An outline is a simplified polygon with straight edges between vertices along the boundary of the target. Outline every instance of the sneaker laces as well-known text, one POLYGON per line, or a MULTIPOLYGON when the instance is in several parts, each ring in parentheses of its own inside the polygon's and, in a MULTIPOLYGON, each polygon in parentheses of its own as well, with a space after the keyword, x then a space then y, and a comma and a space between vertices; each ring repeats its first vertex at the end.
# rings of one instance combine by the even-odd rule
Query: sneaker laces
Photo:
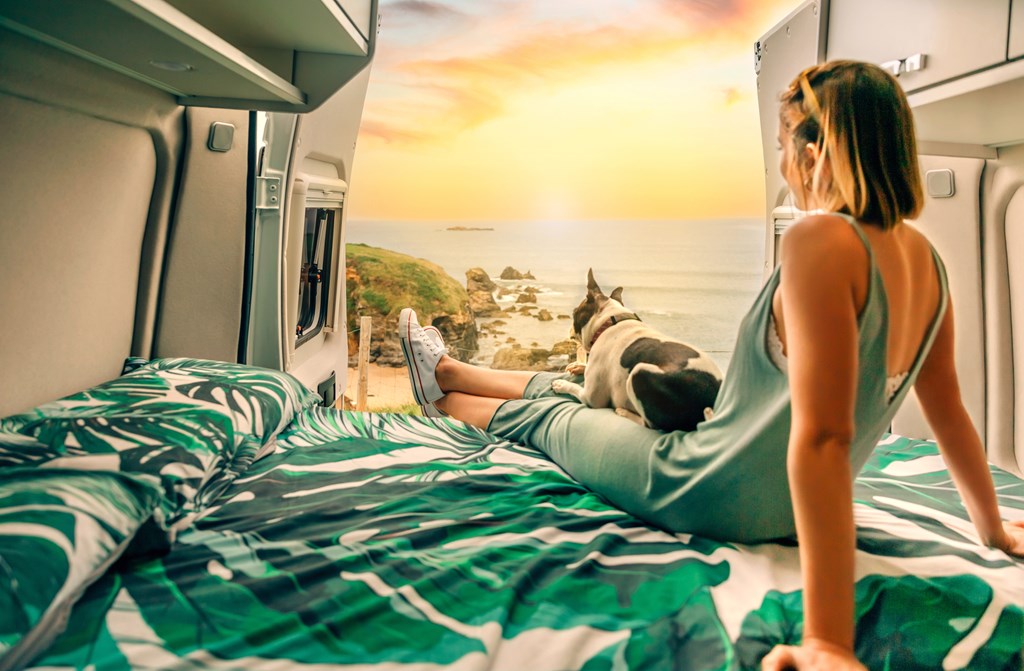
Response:
POLYGON ((432 338, 428 335, 422 327, 416 334, 419 343, 432 354, 443 353, 447 353, 447 348, 442 347, 432 338))

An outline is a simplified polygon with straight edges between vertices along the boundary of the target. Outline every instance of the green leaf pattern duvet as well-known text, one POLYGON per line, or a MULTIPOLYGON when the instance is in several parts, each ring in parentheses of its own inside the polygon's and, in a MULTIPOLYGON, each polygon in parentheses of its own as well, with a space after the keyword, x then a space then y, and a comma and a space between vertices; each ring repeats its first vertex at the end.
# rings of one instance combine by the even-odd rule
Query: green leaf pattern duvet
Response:
MULTIPOLYGON (((36 662, 40 668, 141 669, 429 669, 598 670, 755 668, 772 645, 800 641, 802 616, 796 547, 773 544, 741 546, 655 530, 604 503, 538 453, 452 421, 310 409, 298 414, 271 454, 240 475, 165 556, 107 573, 80 601, 63 636, 36 662)), ((1020 669, 1024 622, 1024 563, 980 546, 934 445, 888 436, 856 483, 858 656, 872 669, 1020 669)), ((1004 517, 1024 519, 1024 481, 994 470, 1004 517)))
POLYGON ((302 386, 293 376, 273 370, 205 360, 173 358, 154 360, 108 382, 70 396, 0 420, 0 468, 11 466, 37 466, 150 474, 160 478, 167 493, 159 518, 167 528, 187 525, 192 515, 209 506, 239 473, 245 472, 254 460, 273 447, 274 437, 289 425, 296 413, 318 402, 320 398, 302 386))

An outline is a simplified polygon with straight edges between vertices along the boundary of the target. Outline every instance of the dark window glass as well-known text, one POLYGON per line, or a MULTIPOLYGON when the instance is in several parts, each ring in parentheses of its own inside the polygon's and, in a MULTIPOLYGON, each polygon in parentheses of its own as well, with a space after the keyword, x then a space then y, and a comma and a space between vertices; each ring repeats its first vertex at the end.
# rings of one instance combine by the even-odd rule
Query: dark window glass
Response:
POLYGON ((296 329, 296 347, 319 333, 326 320, 330 279, 329 274, 333 244, 333 238, 335 211, 327 208, 306 208, 303 242, 302 263, 300 270, 298 314, 298 321, 296 329))

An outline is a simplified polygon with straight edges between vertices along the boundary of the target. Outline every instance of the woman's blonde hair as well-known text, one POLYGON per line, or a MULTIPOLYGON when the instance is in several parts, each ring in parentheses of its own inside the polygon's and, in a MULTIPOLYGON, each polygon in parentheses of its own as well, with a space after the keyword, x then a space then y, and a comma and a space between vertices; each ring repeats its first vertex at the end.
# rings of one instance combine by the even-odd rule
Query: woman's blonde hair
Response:
POLYGON ((814 204, 824 210, 848 213, 859 220, 877 224, 886 230, 906 219, 915 219, 923 205, 923 193, 919 173, 914 125, 910 107, 902 90, 894 77, 875 65, 855 61, 837 60, 807 68, 795 79, 781 96, 780 118, 794 143, 792 155, 798 163, 807 143, 816 144, 820 158, 810 176, 803 173, 805 188, 814 198, 814 204), (824 158, 832 170, 830 175, 823 174, 824 158))

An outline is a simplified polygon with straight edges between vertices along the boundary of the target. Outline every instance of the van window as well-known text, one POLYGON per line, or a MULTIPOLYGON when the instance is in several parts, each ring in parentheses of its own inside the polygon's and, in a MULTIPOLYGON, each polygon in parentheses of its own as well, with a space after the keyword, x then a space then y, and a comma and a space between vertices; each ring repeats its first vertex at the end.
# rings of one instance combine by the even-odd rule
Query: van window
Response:
POLYGON ((329 273, 332 261, 333 237, 335 218, 335 210, 326 208, 306 208, 303 239, 302 263, 300 268, 299 286, 298 321, 296 327, 296 347, 318 333, 325 323, 328 305, 328 293, 327 289, 330 285, 329 273))

